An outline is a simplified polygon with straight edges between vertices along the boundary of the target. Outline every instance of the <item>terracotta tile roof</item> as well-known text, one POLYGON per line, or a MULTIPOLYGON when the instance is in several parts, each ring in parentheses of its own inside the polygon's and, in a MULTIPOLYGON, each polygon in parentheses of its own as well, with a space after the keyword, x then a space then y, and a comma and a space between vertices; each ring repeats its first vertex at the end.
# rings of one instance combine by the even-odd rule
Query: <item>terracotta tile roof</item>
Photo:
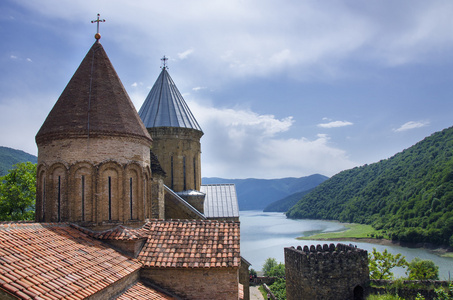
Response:
POLYGON ((139 269, 141 265, 138 261, 124 256, 105 245, 101 242, 89 237, 84 233, 64 223, 55 224, 33 223, 14 223, 10 224, 0 224, 0 287, 21 298, 48 299, 54 299, 67 297, 73 299, 82 299, 94 294, 111 284, 139 269))
POLYGON ((235 267, 239 267, 240 263, 240 233, 239 222, 214 221, 202 220, 156 220, 147 222, 142 229, 147 231, 148 239, 137 258, 147 267, 194 268, 235 267))
POLYGON ((176 299, 172 297, 164 294, 153 289, 145 285, 141 282, 137 282, 125 292, 116 299, 121 300, 145 300, 143 299, 151 300, 155 300, 176 299))

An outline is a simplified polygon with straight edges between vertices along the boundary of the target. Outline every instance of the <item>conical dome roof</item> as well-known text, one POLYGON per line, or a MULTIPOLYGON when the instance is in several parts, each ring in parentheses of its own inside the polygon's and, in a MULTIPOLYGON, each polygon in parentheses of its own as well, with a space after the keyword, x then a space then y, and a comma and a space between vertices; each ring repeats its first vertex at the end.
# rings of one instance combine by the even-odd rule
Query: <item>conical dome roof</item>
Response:
POLYGON ((46 141, 74 137, 116 136, 144 138, 149 142, 152 141, 116 72, 101 44, 97 40, 90 49, 47 117, 36 136, 36 142, 39 144, 46 141))
POLYGON ((200 127, 183 98, 169 74, 166 67, 163 67, 159 76, 138 113, 140 117, 147 128, 164 127, 171 127, 188 128, 202 131, 200 127))

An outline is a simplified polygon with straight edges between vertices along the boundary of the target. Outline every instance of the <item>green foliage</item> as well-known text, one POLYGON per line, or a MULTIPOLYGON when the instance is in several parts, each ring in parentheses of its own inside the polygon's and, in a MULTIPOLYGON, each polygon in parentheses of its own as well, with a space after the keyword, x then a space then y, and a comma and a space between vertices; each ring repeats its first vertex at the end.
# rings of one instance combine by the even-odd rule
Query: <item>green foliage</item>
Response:
POLYGON ((0 220, 8 221, 13 220, 30 220, 34 219, 35 209, 36 185, 36 164, 29 162, 16 164, 12 170, 10 170, 8 174, 0 178, 0 220))
POLYGON ((408 265, 408 272, 409 280, 439 280, 439 267, 435 265, 433 261, 429 260, 422 260, 416 256, 408 265))
POLYGON ((274 277, 284 278, 285 276, 285 265, 281 263, 280 263, 275 266, 271 268, 269 272, 267 272, 267 276, 274 277))
POLYGON ((384 231, 391 239, 406 242, 418 242, 448 245, 453 246, 453 126, 428 137, 413 146, 390 158, 376 163, 355 168, 341 172, 322 183, 304 197, 286 213, 289 218, 302 218, 335 220, 352 223, 369 224, 378 230, 384 231))
POLYGON ((249 275, 256 276, 257 274, 257 272, 252 268, 251 270, 250 268, 249 275))
POLYGON ((435 292, 437 296, 435 299, 436 300, 452 300, 453 298, 453 284, 451 281, 448 288, 449 289, 439 288, 435 289, 435 292))
POLYGON ((370 295, 365 299, 370 300, 403 300, 403 298, 402 298, 397 295, 386 294, 382 295, 376 295, 372 294, 374 295, 370 295))
POLYGON ((272 269, 278 265, 278 264, 275 258, 267 258, 264 264, 263 263, 262 271, 264 276, 270 276, 269 274, 272 269))
POLYGON ((425 297, 423 296, 419 293, 417 293, 417 295, 415 299, 416 300, 425 300, 425 297))
POLYGON ((286 298, 286 280, 282 278, 278 278, 273 284, 269 286, 269 288, 276 298, 276 299, 281 300, 285 300, 286 298))
POLYGON ((271 285, 269 287, 272 292, 276 297, 278 299, 282 299, 282 300, 286 299, 286 290, 285 269, 285 265, 281 263, 277 263, 276 258, 267 258, 264 264, 262 269, 264 276, 278 277, 276 281, 271 285))
POLYGON ((407 267, 407 262, 404 257, 399 253, 395 255, 389 253, 386 248, 382 253, 377 251, 374 247, 372 253, 369 253, 369 263, 370 279, 384 279, 388 280, 393 278, 393 273, 390 271, 395 267, 407 267))

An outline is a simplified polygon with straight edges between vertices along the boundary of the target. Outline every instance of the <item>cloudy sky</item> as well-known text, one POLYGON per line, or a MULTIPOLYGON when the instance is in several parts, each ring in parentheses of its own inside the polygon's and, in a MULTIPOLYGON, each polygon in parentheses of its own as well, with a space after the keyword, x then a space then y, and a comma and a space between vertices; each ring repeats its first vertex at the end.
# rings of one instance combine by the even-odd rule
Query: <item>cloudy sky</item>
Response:
POLYGON ((34 137, 54 104, 94 41, 96 25, 91 23, 99 12, 106 21, 100 25, 101 42, 138 111, 159 74, 163 55, 168 57, 169 72, 205 133, 202 139, 202 176, 207 177, 242 178, 273 178, 305 176, 316 173, 331 176, 343 170, 388 158, 435 132, 453 126, 453 1, 424 0, 314 1, 227 0, 105 1, 59 0, 1 0, 0 5, 0 145, 22 150, 37 155, 34 137))

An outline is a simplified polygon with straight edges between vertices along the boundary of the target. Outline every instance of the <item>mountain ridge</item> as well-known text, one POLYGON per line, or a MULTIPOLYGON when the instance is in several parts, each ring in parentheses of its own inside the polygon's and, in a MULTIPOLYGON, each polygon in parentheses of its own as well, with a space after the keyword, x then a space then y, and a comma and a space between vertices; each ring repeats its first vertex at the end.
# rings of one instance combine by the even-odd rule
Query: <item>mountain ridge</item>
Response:
POLYGON ((25 162, 29 161, 33 163, 37 163, 37 157, 31 154, 25 152, 21 150, 11 148, 2 146, 0 146, 0 176, 6 175, 10 169, 12 169, 13 165, 21 162, 25 162))
POLYGON ((318 174, 314 174, 298 178, 294 177, 290 177, 274 179, 259 179, 255 178, 239 179, 228 179, 216 177, 202 177, 202 184, 208 184, 231 183, 235 184, 238 200, 240 210, 261 210, 271 203, 291 195, 298 192, 309 190, 320 184, 321 182, 325 181, 328 177, 318 174))

